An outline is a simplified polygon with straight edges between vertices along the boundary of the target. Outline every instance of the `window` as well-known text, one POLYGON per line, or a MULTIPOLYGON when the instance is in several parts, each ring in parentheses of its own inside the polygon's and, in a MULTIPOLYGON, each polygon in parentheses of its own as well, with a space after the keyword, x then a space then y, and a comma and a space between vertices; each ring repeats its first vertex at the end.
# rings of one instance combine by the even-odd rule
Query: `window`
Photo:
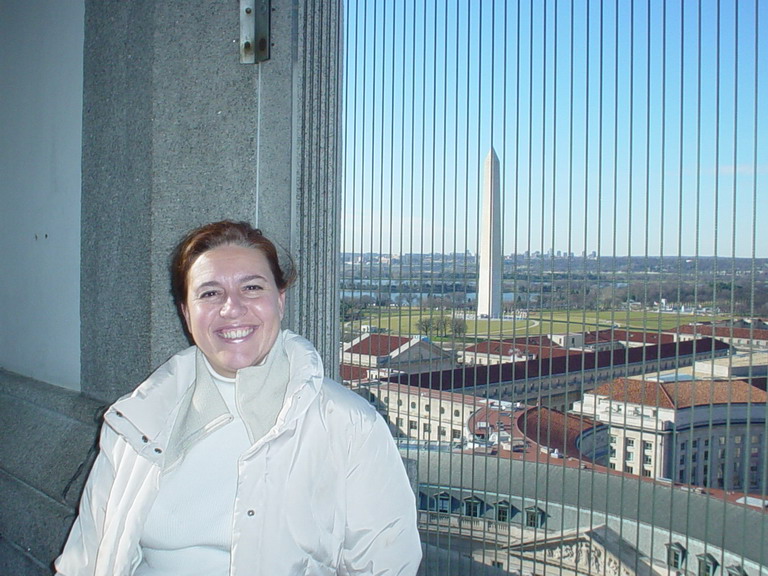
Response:
POLYGON ((418 430, 418 425, 417 421, 411 420, 409 420, 409 430, 418 430))
POLYGON ((431 432, 431 424, 429 423, 423 423, 422 428, 424 433, 427 434, 431 432))
POLYGON ((482 514, 483 502, 479 498, 473 497, 464 501, 464 515, 471 517, 480 517, 482 514))
POLYGON ((644 441, 643 444, 644 451, 651 451, 653 448, 653 444, 650 442, 644 441))
POLYGON ((462 434, 461 430, 457 429, 452 429, 452 439, 454 440, 458 440, 462 438, 462 434))
POLYGON ((643 476, 646 477, 651 477, 652 475, 652 470, 650 469, 644 468, 643 471, 643 476))
POLYGON ((674 543, 670 544, 667 544, 667 563, 671 568, 680 569, 684 569, 685 554, 686 552, 684 547, 678 543, 674 543))
POLYGON ((624 468, 624 472, 631 474, 635 473, 634 472, 634 470, 633 466, 629 465, 625 465, 624 468))
POLYGON ((731 565, 726 568, 727 573, 728 571, 728 576, 748 576, 748 575, 741 565, 731 565))
POLYGON ((431 407, 430 404, 425 404, 424 409, 425 412, 429 413, 431 411, 431 407))
POLYGON ((652 464, 652 456, 648 455, 644 455, 643 462, 644 464, 648 465, 652 464))
POLYGON ((442 493, 437 496, 437 512, 448 513, 452 512, 452 498, 448 493, 442 493))
POLYGON ((510 506, 508 502, 501 502, 496 505, 496 520, 500 522, 507 522, 511 521, 510 506))
POLYGON ((544 514, 542 510, 534 507, 526 509, 525 516, 525 525, 528 527, 537 528, 542 526, 544 514))
POLYGON ((610 441, 609 439, 610 444, 615 444, 617 441, 617 437, 613 435, 610 435, 610 441))
POLYGON ((634 447, 635 443, 634 439, 630 438, 626 438, 625 442, 625 446, 628 447, 634 447))
POLYGON ((454 417, 458 418, 462 415, 461 414, 460 410, 456 409, 453 414, 454 414, 454 417))
POLYGON ((710 553, 706 553, 697 556, 698 562, 698 576, 715 576, 715 573, 719 564, 715 558, 710 554, 710 553))
POLYGON ((415 402, 411 402, 410 404, 410 408, 415 410, 417 407, 417 403, 415 402))

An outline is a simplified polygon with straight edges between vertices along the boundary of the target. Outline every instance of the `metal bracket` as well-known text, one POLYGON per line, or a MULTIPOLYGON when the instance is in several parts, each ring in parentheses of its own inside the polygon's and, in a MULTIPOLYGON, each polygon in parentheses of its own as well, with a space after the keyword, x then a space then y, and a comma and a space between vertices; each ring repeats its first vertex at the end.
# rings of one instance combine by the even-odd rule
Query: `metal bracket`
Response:
POLYGON ((269 60, 271 40, 270 30, 271 8, 271 0, 240 0, 240 63, 252 64, 269 60))

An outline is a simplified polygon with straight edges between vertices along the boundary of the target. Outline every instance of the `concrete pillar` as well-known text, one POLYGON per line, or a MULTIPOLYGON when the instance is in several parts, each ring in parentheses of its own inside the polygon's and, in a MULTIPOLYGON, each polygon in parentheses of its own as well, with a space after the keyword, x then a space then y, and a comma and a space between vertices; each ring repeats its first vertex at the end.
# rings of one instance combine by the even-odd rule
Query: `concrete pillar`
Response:
POLYGON ((337 264, 339 188, 337 162, 339 107, 339 2, 272 0, 270 61, 254 65, 239 63, 239 3, 234 0, 150 1, 87 0, 84 69, 81 314, 82 392, 107 401, 129 391, 163 360, 186 344, 169 294, 169 253, 186 229, 221 218, 248 219, 293 254, 301 279, 290 295, 285 325, 318 344, 330 375, 335 375, 338 364, 338 299, 332 272, 337 264))

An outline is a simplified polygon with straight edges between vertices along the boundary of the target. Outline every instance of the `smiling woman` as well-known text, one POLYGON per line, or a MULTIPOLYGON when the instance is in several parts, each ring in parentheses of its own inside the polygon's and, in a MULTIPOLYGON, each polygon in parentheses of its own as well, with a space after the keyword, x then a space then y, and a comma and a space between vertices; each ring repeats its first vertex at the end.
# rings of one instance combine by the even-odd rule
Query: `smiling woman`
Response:
POLYGON ((99 455, 87 483, 77 519, 56 568, 61 575, 94 575, 175 576, 243 574, 416 574, 421 556, 414 497, 397 448, 384 421, 368 402, 324 376, 321 358, 310 342, 281 327, 286 295, 295 273, 282 270, 274 244, 245 222, 223 221, 192 230, 179 244, 172 258, 172 289, 177 308, 194 345, 174 356, 129 395, 117 401, 105 414, 99 455))
POLYGON ((189 280, 185 301, 179 305, 189 333, 216 372, 227 377, 234 377, 238 369, 262 363, 277 338, 284 312, 285 290, 278 289, 265 254, 258 249, 228 244, 213 249, 201 255, 190 268, 187 275, 189 280))

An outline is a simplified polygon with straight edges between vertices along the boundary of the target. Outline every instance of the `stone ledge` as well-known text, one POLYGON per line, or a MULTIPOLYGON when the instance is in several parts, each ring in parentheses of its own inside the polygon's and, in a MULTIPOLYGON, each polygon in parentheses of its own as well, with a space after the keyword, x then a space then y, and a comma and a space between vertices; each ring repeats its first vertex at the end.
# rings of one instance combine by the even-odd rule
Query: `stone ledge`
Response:
POLYGON ((103 403, 71 391, 27 378, 4 370, 0 370, 0 499, 3 503, 0 514, 0 573, 18 576, 50 574, 52 562, 58 554, 75 516, 81 491, 93 460, 103 403))

